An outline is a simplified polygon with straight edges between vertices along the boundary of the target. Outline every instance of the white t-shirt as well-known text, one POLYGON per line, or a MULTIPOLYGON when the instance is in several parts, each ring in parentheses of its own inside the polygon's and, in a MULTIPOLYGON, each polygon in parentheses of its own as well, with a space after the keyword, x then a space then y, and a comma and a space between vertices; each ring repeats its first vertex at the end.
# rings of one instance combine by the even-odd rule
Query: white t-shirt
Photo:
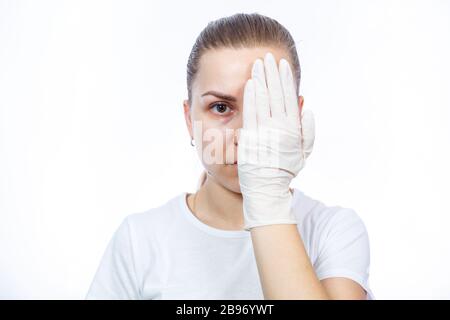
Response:
MULTIPOLYGON (((85 299, 264 299, 249 231, 236 231, 217 229, 202 222, 190 211, 186 201, 187 192, 183 192, 160 206, 149 210, 128 215, 115 232, 107 247, 85 299)), ((344 277, 354 280, 362 286, 368 294, 368 299, 374 299, 368 283, 370 256, 368 235, 364 224, 354 210, 337 206, 330 207, 307 196, 300 189, 293 188, 293 197, 292 206, 298 220, 298 229, 319 280, 331 277, 344 277)))

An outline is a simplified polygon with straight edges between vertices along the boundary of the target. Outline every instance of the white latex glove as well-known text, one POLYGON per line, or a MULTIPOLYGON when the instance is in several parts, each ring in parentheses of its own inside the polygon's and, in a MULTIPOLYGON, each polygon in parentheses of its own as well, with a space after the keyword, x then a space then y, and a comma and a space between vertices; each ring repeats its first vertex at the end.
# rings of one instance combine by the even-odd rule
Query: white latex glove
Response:
POLYGON ((312 112, 304 109, 300 122, 298 99, 295 88, 295 84, 289 63, 284 59, 280 59, 279 72, 274 57, 271 53, 267 53, 263 61, 258 58, 253 65, 252 76, 245 85, 243 107, 243 127, 238 130, 238 173, 240 186, 243 197, 244 227, 246 231, 257 226, 277 224, 296 224, 297 222, 291 208, 292 195, 289 189, 290 182, 305 165, 305 161, 311 152, 314 144, 314 118, 312 112))

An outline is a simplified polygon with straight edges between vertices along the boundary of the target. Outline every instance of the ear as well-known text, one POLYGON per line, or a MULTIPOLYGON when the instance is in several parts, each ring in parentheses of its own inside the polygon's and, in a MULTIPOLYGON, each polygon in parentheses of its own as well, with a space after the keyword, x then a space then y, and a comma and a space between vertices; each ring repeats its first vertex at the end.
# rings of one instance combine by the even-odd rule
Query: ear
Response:
POLYGON ((185 119, 187 128, 189 132, 191 138, 193 138, 193 132, 191 114, 191 107, 189 104, 188 100, 184 100, 183 102, 184 114, 185 119))
POLYGON ((304 97, 300 95, 298 98, 299 111, 300 117, 301 118, 303 106, 304 101, 304 97))

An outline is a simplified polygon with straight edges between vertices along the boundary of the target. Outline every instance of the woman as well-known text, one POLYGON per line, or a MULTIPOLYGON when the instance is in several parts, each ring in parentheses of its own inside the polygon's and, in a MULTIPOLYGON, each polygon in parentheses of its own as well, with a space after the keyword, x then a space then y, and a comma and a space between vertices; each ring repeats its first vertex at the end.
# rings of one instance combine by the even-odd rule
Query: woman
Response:
POLYGON ((304 98, 299 95, 300 69, 295 44, 289 32, 275 20, 258 14, 235 14, 209 23, 199 36, 191 52, 187 67, 188 100, 184 100, 184 114, 191 139, 205 168, 196 194, 182 192, 159 207, 127 216, 110 241, 87 295, 88 299, 369 299, 373 298, 368 282, 369 260, 369 243, 366 227, 354 210, 337 206, 330 207, 309 197, 297 188, 290 189, 289 184, 302 168, 312 149, 314 138, 314 121, 311 112, 302 112, 304 98))

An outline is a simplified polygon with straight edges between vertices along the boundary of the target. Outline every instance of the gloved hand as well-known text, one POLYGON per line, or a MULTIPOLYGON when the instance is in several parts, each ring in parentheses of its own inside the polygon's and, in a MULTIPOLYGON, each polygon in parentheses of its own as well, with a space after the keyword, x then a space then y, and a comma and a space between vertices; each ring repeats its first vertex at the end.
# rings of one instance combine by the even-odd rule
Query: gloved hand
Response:
POLYGON ((238 173, 241 192, 243 197, 244 227, 246 231, 257 226, 277 224, 296 224, 297 222, 291 208, 292 195, 289 190, 290 182, 304 166, 306 159, 312 151, 314 140, 314 118, 311 111, 303 110, 300 122, 298 99, 295 88, 295 84, 289 63, 284 59, 280 59, 279 72, 273 55, 269 52, 265 55, 264 62, 260 59, 255 60, 252 71, 252 78, 247 81, 244 92, 243 111, 243 127, 238 130, 238 173))

